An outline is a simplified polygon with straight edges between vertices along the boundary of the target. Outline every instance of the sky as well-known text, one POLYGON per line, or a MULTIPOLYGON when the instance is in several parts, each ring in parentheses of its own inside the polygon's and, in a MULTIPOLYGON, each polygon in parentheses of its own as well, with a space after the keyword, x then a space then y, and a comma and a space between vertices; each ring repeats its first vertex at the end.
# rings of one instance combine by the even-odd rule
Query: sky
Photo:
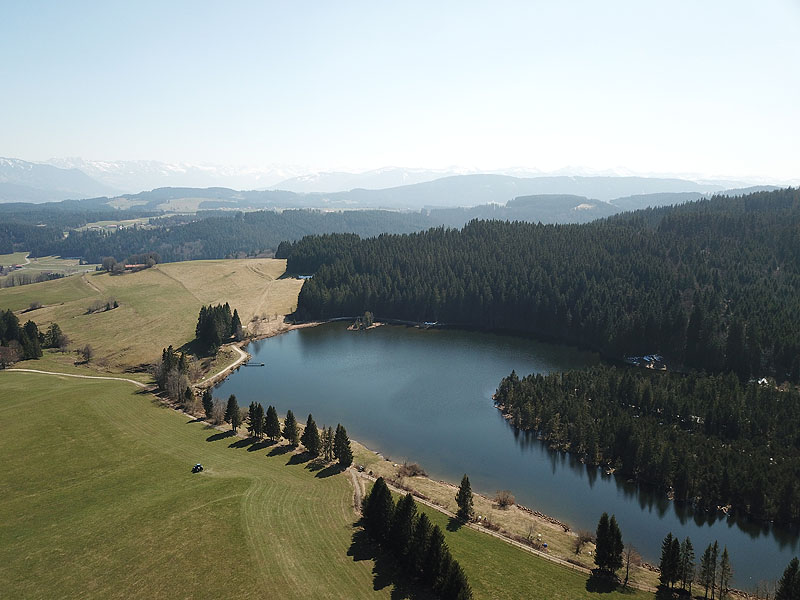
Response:
POLYGON ((75 156, 97 160, 151 160, 232 165, 301 165, 309 169, 366 170, 385 166, 490 169, 517 167, 549 171, 571 167, 791 180, 800 176, 800 0, 541 1, 267 2, 143 1, 41 2, 27 1, 0 5, 0 155, 36 161, 75 156))

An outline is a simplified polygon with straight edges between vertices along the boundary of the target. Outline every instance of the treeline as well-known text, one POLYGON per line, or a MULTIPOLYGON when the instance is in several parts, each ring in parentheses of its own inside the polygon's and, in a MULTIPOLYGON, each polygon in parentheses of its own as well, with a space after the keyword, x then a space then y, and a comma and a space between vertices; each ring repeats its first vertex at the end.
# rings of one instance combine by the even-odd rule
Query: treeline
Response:
POLYGON ((541 225, 475 220, 460 230, 438 228, 419 233, 357 240, 351 235, 334 235, 306 238, 286 249, 290 272, 316 272, 300 292, 297 314, 301 319, 363 314, 368 309, 378 316, 418 321, 441 321, 458 325, 525 332, 595 349, 614 357, 661 352, 672 362, 711 372, 732 370, 744 379, 770 373, 781 379, 800 377, 800 339, 796 328, 800 312, 800 191, 789 189, 734 198, 715 198, 679 206, 641 211, 585 225, 541 225))
POLYGON ((363 500, 363 522, 366 532, 385 551, 392 554, 409 576, 431 587, 439 598, 447 600, 467 600, 472 598, 472 592, 465 573, 457 561, 452 557, 440 527, 432 524, 425 513, 417 514, 417 506, 410 492, 396 503, 382 477, 377 479, 370 492, 363 500))
POLYGON ((159 388, 166 393, 170 399, 177 401, 183 400, 185 408, 190 408, 189 404, 194 397, 190 387, 189 372, 189 360, 185 353, 176 351, 171 344, 168 348, 163 349, 160 362, 155 365, 152 373, 159 388))
POLYGON ((54 280, 65 277, 64 273, 50 272, 41 272, 19 271, 12 272, 7 275, 2 275, 2 268, 0 268, 0 288, 8 288, 54 280))
POLYGON ((330 427, 319 429, 310 413, 302 434, 300 434, 298 424, 292 411, 288 410, 282 428, 274 405, 269 405, 265 411, 262 404, 254 402, 250 404, 245 415, 239 406, 235 395, 231 394, 224 406, 224 413, 220 401, 213 398, 211 390, 207 388, 202 394, 202 404, 206 419, 213 423, 228 422, 234 434, 246 421, 248 433, 252 439, 260 440, 267 436, 274 443, 283 436, 292 447, 297 447, 301 442, 309 456, 329 462, 335 459, 343 469, 349 467, 353 460, 351 444, 345 428, 338 423, 335 431, 330 427))
POLYGON ((282 212, 260 211, 202 218, 186 224, 157 226, 160 222, 154 219, 149 227, 132 227, 113 232, 91 230, 85 231, 71 231, 68 237, 57 236, 22 237, 33 256, 57 255, 82 257, 89 262, 99 263, 103 257, 112 256, 118 261, 133 254, 153 251, 158 253, 164 262, 201 259, 228 258, 269 254, 275 251, 282 240, 297 240, 307 235, 330 232, 354 232, 366 236, 377 235, 385 231, 402 232, 418 231, 431 225, 429 219, 420 213, 405 213, 375 210, 330 212, 315 210, 287 210, 282 212))
POLYGON ((34 247, 47 247, 60 241, 63 237, 62 229, 50 226, 42 226, 21 222, 3 220, 0 224, 0 254, 10 254, 14 252, 27 251, 34 247))
POLYGON ((494 399, 516 428, 535 432, 552 446, 574 452, 589 464, 613 465, 622 475, 672 491, 676 500, 691 501, 704 508, 731 505, 760 519, 774 520, 786 524, 800 522, 800 438, 797 434, 797 424, 800 420, 800 393, 794 390, 781 391, 774 386, 740 382, 734 375, 679 375, 629 367, 596 366, 590 369, 520 378, 513 372, 501 381, 494 399))
POLYGON ((659 571, 659 583, 664 588, 674 589, 676 584, 680 584, 680 589, 692 598, 692 586, 695 581, 704 588, 704 598, 710 597, 725 600, 730 597, 730 584, 733 574, 727 547, 720 554, 718 541, 708 545, 697 564, 692 542, 688 536, 682 542, 670 532, 663 540, 659 571))
POLYGON ((0 367, 4 368, 19 360, 38 359, 43 355, 42 348, 59 348, 65 346, 67 342, 67 338, 56 323, 51 324, 46 332, 40 332, 37 325, 29 319, 24 325, 20 325, 19 320, 12 310, 0 311, 0 367))
POLYGON ((223 344, 229 341, 232 337, 238 341, 243 338, 243 329, 239 315, 235 308, 233 314, 227 301, 224 305, 202 306, 198 318, 196 329, 196 339, 203 349, 213 353, 223 344))
POLYGON ((110 199, 104 198, 83 200, 67 200, 59 202, 33 203, 12 202, 8 203, 0 203, 0 221, 7 223, 27 224, 40 227, 44 225, 57 229, 59 232, 80 227, 89 223, 101 221, 112 221, 143 218, 162 214, 162 211, 136 207, 125 209, 115 209, 105 204, 110 199))

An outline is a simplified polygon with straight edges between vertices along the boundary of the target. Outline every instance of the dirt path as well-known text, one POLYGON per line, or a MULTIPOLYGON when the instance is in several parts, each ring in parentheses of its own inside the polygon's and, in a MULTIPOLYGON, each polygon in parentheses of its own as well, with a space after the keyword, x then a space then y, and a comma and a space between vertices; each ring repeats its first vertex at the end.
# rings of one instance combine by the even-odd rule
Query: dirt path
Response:
POLYGON ((217 378, 221 377, 234 369, 242 363, 250 358, 250 355, 237 346, 232 344, 230 348, 234 349, 240 356, 232 363, 213 375, 204 378, 197 384, 205 386, 216 380, 217 378))
POLYGON ((102 294, 102 292, 93 282, 89 281, 89 280, 85 274, 82 277, 85 283, 95 291, 101 294, 102 294))
POLYGON ((149 388, 150 386, 134 380, 120 377, 102 376, 95 376, 46 371, 33 369, 21 368, 11 368, 9 369, 5 369, 6 372, 18 372, 33 373, 69 377, 87 379, 112 380, 128 382, 144 389, 149 388))
POLYGON ((355 470, 351 467, 347 470, 349 470, 354 489, 354 504, 353 508, 357 514, 361 514, 362 500, 362 490, 361 483, 359 479, 355 470))
MULTIPOLYGON (((576 571, 590 575, 591 571, 588 569, 580 567, 565 560, 534 548, 498 533, 479 526, 473 523, 466 523, 464 526, 499 539, 511 545, 547 560, 576 571)), ((424 499, 414 496, 414 500, 446 515, 452 518, 456 518, 455 514, 442 507, 424 499)), ((397 488, 386 481, 387 488, 399 494, 404 495, 409 492, 403 489, 397 488)), ((639 586, 631 583, 630 586, 646 591, 655 591, 648 586, 639 586)), ((351 474, 354 479, 354 485, 356 489, 360 489, 360 484, 355 480, 356 476, 356 472, 351 469, 351 474)), ((360 472, 359 477, 372 481, 376 478, 360 472)))

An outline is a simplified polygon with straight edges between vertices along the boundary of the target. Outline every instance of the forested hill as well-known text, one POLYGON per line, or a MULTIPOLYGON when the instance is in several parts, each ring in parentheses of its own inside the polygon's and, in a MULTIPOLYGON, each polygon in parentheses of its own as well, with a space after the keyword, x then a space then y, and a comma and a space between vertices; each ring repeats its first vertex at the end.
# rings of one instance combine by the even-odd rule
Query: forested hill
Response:
POLYGON ((719 197, 680 206, 639 211, 584 225, 542 225, 475 220, 460 230, 439 228, 408 235, 389 235, 363 240, 337 235, 305 238, 288 249, 290 271, 316 273, 299 294, 298 317, 322 318, 373 311, 377 316, 527 332, 593 348, 615 357, 659 352, 673 362, 708 371, 732 370, 744 378, 769 374, 798 381, 800 366, 800 191, 792 189, 752 194, 734 199, 719 197))
POLYGON ((157 252, 163 262, 234 257, 240 254, 253 255, 274 250, 282 240, 295 240, 312 233, 335 232, 354 232, 366 236, 377 235, 385 231, 410 232, 422 230, 429 226, 427 218, 419 213, 403 213, 388 211, 357 211, 327 212, 308 210, 288 210, 283 212, 265 211, 216 215, 181 225, 129 228, 112 233, 97 231, 71 231, 68 237, 37 243, 28 248, 34 256, 58 255, 65 256, 81 256, 89 262, 100 262, 103 256, 113 256, 119 261, 132 254, 157 252))

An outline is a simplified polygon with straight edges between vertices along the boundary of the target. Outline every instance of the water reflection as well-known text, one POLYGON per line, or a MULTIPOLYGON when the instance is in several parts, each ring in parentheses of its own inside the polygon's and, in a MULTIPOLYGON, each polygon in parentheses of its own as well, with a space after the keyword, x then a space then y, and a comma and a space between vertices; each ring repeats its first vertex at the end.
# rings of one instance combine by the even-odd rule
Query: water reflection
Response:
POLYGON ((664 493, 586 465, 571 454, 550 450, 534 433, 516 431, 489 400, 501 378, 514 369, 521 374, 585 367, 598 361, 595 355, 562 346, 554 346, 512 336, 453 331, 423 331, 401 327, 382 327, 368 332, 346 333, 344 323, 295 331, 250 345, 254 359, 267 365, 265 369, 242 369, 227 380, 214 395, 224 397, 234 392, 244 407, 253 401, 275 404, 282 415, 289 407, 297 414, 313 413, 317 423, 345 423, 351 437, 397 461, 403 458, 422 464, 433 478, 457 481, 466 470, 475 490, 491 495, 498 489, 511 489, 519 502, 569 523, 575 529, 595 529, 600 512, 615 513, 626 541, 634 543, 650 562, 658 562, 661 540, 669 530, 682 539, 689 535, 698 551, 716 539, 732 553, 736 582, 779 577, 797 547, 798 535, 744 519, 695 509, 690 504, 670 502, 664 493))

